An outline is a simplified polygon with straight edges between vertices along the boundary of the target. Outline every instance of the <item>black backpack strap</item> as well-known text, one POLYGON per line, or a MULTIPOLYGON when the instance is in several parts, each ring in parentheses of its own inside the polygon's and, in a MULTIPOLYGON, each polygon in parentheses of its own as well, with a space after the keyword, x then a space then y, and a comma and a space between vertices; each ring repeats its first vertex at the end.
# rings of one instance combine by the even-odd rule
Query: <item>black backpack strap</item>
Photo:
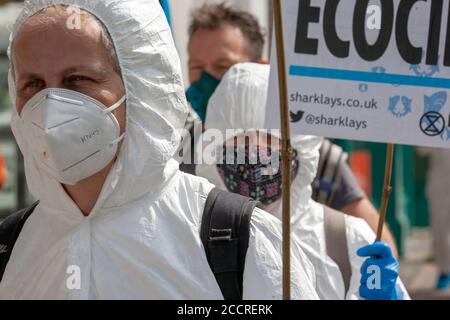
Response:
POLYGON ((2 278, 16 241, 26 221, 39 203, 39 201, 31 206, 8 216, 0 225, 0 282, 2 278))
POLYGON ((334 144, 326 138, 321 146, 320 153, 319 164, 317 174, 312 185, 313 190, 312 199, 318 202, 329 206, 332 202, 337 189, 338 189, 341 182, 342 172, 342 166, 347 162, 348 155, 342 148, 334 144))
MULTIPOLYGON (((190 146, 188 149, 190 159, 190 163, 186 163, 182 160, 180 164, 179 170, 185 173, 193 175, 196 175, 195 153, 195 144, 196 140, 195 133, 195 123, 191 123, 189 129, 190 146)), ((185 155, 183 154, 187 142, 183 142, 181 146, 180 154, 179 155, 184 158, 185 155)))
POLYGON ((225 300, 242 300, 243 290, 243 278, 246 255, 249 243, 250 229, 250 222, 252 214, 255 208, 260 203, 249 198, 215 188, 209 194, 205 206, 202 220, 201 233, 201 239, 204 246, 208 261, 221 290, 225 300))

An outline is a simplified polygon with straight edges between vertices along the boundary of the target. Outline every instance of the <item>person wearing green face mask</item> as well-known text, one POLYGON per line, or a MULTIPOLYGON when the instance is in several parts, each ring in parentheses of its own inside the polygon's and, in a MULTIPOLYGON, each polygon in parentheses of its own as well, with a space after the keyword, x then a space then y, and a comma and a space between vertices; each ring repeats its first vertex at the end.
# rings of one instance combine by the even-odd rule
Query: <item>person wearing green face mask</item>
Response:
POLYGON ((264 36, 257 20, 251 14, 228 7, 223 4, 218 5, 205 5, 198 10, 194 11, 189 31, 190 38, 188 44, 189 62, 189 79, 191 86, 187 91, 187 97, 192 107, 204 123, 207 103, 225 73, 235 64, 245 62, 265 63, 263 59, 264 36))
POLYGON ((207 73, 208 72, 203 71, 199 80, 193 83, 189 88, 186 93, 187 99, 191 104, 192 107, 199 117, 202 122, 204 122, 206 117, 206 111, 209 100, 212 95, 219 84, 221 80, 219 80, 207 73))

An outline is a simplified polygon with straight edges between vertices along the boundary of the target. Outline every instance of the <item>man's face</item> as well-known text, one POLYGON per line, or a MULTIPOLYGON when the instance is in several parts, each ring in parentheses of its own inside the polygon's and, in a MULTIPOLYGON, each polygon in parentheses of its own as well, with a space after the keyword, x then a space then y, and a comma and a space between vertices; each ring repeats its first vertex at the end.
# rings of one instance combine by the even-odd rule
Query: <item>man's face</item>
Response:
MULTIPOLYGON (((66 27, 69 14, 61 13, 61 9, 48 9, 45 14, 57 16, 48 23, 37 27, 30 19, 21 29, 14 42, 12 57, 17 96, 16 101, 17 110, 19 115, 28 100, 40 91, 49 88, 63 88, 79 92, 89 96, 101 102, 108 107, 118 101, 125 93, 124 84, 103 42, 101 28, 95 20, 86 17, 82 19, 81 28, 71 30, 66 27)), ((125 130, 125 111, 122 106, 114 111, 122 132, 125 130)))
POLYGON ((191 83, 199 80, 202 72, 204 71, 220 80, 232 65, 239 63, 250 62, 251 58, 248 54, 246 40, 240 29, 230 26, 225 26, 215 30, 199 29, 191 37, 188 48, 189 58, 189 79, 191 83))

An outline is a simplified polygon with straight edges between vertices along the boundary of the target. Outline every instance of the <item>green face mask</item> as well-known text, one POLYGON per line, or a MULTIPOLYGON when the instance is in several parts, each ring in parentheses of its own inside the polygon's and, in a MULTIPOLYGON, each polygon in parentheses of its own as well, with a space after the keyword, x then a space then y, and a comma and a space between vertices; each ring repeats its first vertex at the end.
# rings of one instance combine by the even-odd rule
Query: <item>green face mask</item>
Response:
POLYGON ((205 122, 207 106, 210 98, 216 89, 220 82, 221 81, 217 79, 203 71, 199 80, 191 84, 186 93, 187 99, 191 104, 192 108, 193 108, 200 118, 202 122, 205 122))

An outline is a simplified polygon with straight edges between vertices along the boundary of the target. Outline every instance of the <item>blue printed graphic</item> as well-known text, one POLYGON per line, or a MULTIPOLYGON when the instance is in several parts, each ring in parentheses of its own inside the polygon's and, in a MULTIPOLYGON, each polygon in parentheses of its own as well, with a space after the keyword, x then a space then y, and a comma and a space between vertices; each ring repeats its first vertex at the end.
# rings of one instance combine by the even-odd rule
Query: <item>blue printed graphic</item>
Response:
MULTIPOLYGON (((384 67, 380 66, 376 66, 371 69, 371 70, 373 73, 384 74, 386 73, 386 69, 384 67)), ((359 83, 359 88, 358 88, 360 92, 367 92, 369 88, 369 85, 365 83, 361 83, 360 85, 359 83)))
POLYGON ((386 68, 385 68, 381 66, 376 66, 372 68, 372 72, 377 73, 386 73, 386 68))
POLYGON ((364 83, 360 83, 362 84, 359 84, 359 88, 358 88, 360 92, 364 92, 363 93, 368 91, 369 87, 368 88, 368 84, 364 83))
MULTIPOLYGON (((412 70, 416 76, 421 77, 427 78, 432 77, 441 71, 438 65, 428 65, 424 63, 420 63, 420 64, 411 65, 409 70, 412 70)), ((425 57, 425 53, 422 54, 422 60, 420 61, 424 61, 425 57)))
MULTIPOLYGON (((430 96, 424 96, 424 110, 425 114, 428 113, 433 112, 437 113, 442 114, 442 111, 447 101, 447 92, 443 91, 434 94, 430 96)), ((440 139, 447 141, 450 139, 450 129, 447 127, 445 127, 440 135, 440 139)), ((434 125, 431 122, 430 125, 434 125)))
POLYGON ((407 115, 412 112, 412 100, 407 97, 403 96, 394 96, 389 99, 389 106, 388 111, 398 118, 403 117, 407 115))
POLYGON ((306 77, 320 79, 333 79, 345 81, 370 82, 371 83, 397 84, 401 85, 432 88, 437 88, 450 89, 450 79, 446 78, 426 77, 421 77, 398 74, 388 74, 390 73, 381 74, 370 72, 336 69, 301 66, 292 65, 289 69, 289 75, 294 76, 306 77))
POLYGON ((446 141, 450 140, 450 130, 447 126, 442 133, 441 132, 441 136, 440 134, 441 140, 446 141))
POLYGON ((430 96, 424 96, 424 111, 425 113, 433 111, 436 112, 440 112, 445 105, 447 100, 447 94, 445 91, 441 91, 434 94, 430 96))
POLYGON ((411 65, 410 70, 412 70, 416 76, 421 77, 432 77, 436 74, 440 72, 439 66, 437 65, 431 65, 433 66, 427 65, 418 64, 416 65, 411 65))

